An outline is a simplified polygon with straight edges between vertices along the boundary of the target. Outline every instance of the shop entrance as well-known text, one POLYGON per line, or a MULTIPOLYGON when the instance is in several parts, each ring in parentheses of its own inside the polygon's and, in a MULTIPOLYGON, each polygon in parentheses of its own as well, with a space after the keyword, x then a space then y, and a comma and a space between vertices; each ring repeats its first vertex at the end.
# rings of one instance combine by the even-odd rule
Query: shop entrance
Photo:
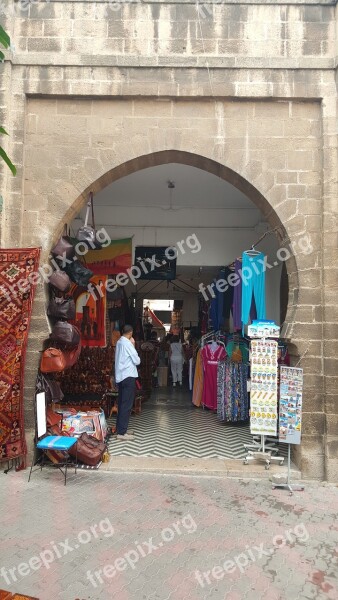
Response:
MULTIPOLYGON (((282 326, 286 311, 287 283, 282 257, 278 257, 279 244, 284 232, 264 215, 264 202, 260 203, 262 210, 242 191, 219 176, 197 167, 173 162, 142 169, 113 182, 94 196, 96 228, 103 231, 102 238, 109 251, 100 261, 100 250, 91 250, 86 257, 87 267, 94 269, 94 288, 108 291, 100 296, 101 334, 94 326, 96 308, 91 306, 93 324, 90 337, 85 330, 83 359, 91 366, 82 376, 81 389, 89 397, 99 391, 99 385, 108 385, 110 372, 114 359, 114 348, 123 323, 133 323, 137 350, 141 357, 140 378, 142 397, 131 417, 130 426, 135 432, 135 440, 121 442, 112 436, 109 441, 109 451, 114 456, 241 459, 245 456, 244 444, 252 442, 248 422, 248 411, 243 411, 243 418, 219 418, 216 396, 208 405, 200 396, 198 402, 194 396, 197 351, 204 345, 203 337, 212 331, 216 338, 204 341, 222 345, 230 358, 233 349, 240 348, 243 363, 249 361, 242 344, 247 344, 244 333, 235 322, 231 299, 220 315, 215 313, 214 298, 215 282, 223 278, 225 268, 234 273, 236 260, 256 243, 270 265, 265 274, 266 317, 282 326), (168 329, 183 345, 184 360, 182 382, 174 380, 169 358, 162 346, 163 338, 168 333, 168 329), (174 264, 165 265, 156 254, 158 248, 171 248, 171 258, 175 253, 175 273, 170 272, 174 264), (118 293, 105 284, 111 279, 118 282, 118 293), (155 309, 155 301, 164 303, 164 310, 155 309), (170 323, 162 321, 165 312, 170 314, 170 323)), ((79 393, 79 379, 68 372, 65 392, 70 402, 73 393, 79 393)), ((85 225, 85 207, 71 223, 71 234, 76 237, 78 229, 85 225)), ((110 410, 109 425, 114 428, 114 411, 110 410)))

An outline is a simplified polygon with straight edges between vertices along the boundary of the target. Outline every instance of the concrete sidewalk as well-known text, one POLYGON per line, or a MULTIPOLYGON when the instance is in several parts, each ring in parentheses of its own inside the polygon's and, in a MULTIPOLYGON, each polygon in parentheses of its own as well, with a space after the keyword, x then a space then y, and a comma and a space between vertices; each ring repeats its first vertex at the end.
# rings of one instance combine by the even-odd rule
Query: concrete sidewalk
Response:
POLYGON ((338 517, 338 488, 306 482, 305 492, 296 492, 291 498, 285 490, 272 490, 268 480, 232 479, 220 476, 182 474, 126 473, 91 471, 78 471, 76 476, 71 472, 66 488, 59 472, 47 469, 35 473, 28 485, 28 472, 0 474, 1 538, 0 588, 23 593, 45 600, 61 599, 66 600, 200 600, 209 598, 217 600, 321 600, 338 598, 337 563, 338 517))

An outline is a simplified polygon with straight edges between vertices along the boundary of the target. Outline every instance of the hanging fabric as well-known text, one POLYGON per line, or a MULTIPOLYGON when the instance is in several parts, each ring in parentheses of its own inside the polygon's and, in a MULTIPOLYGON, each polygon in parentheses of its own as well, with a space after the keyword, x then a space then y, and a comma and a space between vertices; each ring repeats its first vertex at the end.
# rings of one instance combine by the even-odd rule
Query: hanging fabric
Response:
POLYGON ((258 319, 263 321, 266 317, 265 290, 265 257, 263 253, 252 250, 244 252, 242 256, 242 312, 241 316, 243 331, 245 325, 248 323, 250 310, 252 302, 252 298, 254 295, 258 319))
POLYGON ((204 379, 202 401, 202 405, 212 410, 217 410, 217 367, 220 360, 224 360, 226 356, 226 352, 224 346, 213 341, 211 344, 207 344, 202 348, 201 352, 203 367, 204 379))
POLYGON ((197 354, 196 361, 194 377, 192 402, 196 407, 200 406, 202 402, 203 388, 203 368, 201 350, 199 350, 197 354))
POLYGON ((239 362, 233 362, 228 358, 224 361, 220 361, 217 370, 217 416, 222 421, 231 422, 246 421, 249 417, 249 405, 247 388, 248 368, 247 364, 239 362))

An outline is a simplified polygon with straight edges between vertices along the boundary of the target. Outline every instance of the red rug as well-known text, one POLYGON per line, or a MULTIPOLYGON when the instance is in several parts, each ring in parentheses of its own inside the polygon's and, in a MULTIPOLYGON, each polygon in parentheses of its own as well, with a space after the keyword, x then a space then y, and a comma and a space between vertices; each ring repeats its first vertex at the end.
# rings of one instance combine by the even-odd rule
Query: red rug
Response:
POLYGON ((21 458, 21 468, 25 467, 26 446, 24 430, 23 399, 24 371, 26 348, 36 280, 38 275, 33 275, 37 270, 39 264, 40 248, 30 248, 28 249, 0 249, 0 460, 11 460, 21 458))

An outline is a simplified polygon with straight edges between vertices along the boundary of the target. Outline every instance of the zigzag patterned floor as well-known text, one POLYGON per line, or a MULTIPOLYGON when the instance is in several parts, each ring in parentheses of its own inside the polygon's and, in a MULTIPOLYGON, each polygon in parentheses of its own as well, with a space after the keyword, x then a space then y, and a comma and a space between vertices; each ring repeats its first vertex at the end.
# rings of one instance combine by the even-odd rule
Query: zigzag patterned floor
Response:
MULTIPOLYGON (((109 453, 114 456, 128 456, 135 457, 139 456, 187 458, 202 458, 243 459, 246 454, 243 443, 253 443, 248 424, 226 424, 219 421, 214 413, 201 409, 192 406, 190 392, 179 389, 160 388, 153 392, 151 399, 143 404, 141 414, 131 416, 129 427, 135 431, 135 440, 126 442, 117 441, 116 437, 111 437, 108 443, 109 453)), ((108 422, 114 424, 115 418, 108 422)))

